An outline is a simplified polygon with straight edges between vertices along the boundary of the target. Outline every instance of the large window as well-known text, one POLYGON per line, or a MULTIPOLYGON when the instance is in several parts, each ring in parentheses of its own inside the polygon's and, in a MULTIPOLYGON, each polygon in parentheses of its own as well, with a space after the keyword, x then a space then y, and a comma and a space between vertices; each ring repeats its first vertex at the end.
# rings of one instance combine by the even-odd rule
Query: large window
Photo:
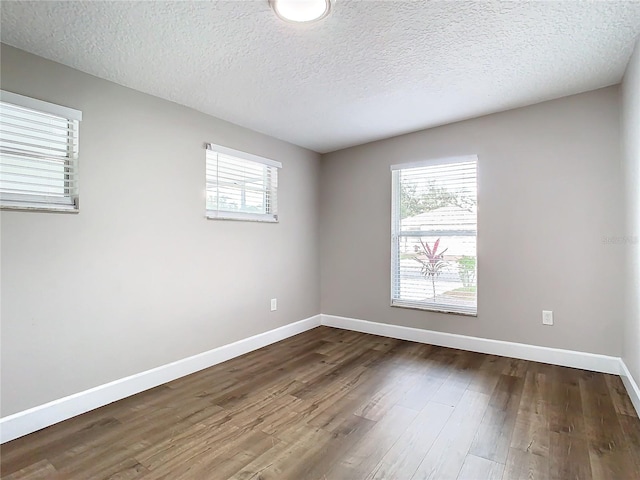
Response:
POLYGON ((206 152, 206 214, 208 218, 219 219, 246 220, 274 222, 278 222, 277 201, 278 168, 281 168, 281 163, 265 158, 242 152, 218 145, 208 144, 206 152))
POLYGON ((473 315, 477 314, 477 263, 476 250, 477 228, 477 156, 419 162, 392 166, 392 254, 391 305, 396 306, 473 315))
POLYGON ((0 91, 0 204, 2 208, 46 210, 77 212, 79 207, 78 200, 78 171, 79 123, 82 118, 82 113, 76 110, 8 92, 0 91))

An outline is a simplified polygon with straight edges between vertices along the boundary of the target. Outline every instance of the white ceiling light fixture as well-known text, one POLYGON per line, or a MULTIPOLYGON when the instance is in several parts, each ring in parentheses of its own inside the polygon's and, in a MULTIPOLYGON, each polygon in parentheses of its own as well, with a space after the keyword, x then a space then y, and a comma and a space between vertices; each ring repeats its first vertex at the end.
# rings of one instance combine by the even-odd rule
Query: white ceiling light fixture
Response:
POLYGON ((308 23, 318 21, 324 18, 330 13, 332 4, 336 0, 269 0, 269 4, 279 18, 287 22, 302 23, 308 23))

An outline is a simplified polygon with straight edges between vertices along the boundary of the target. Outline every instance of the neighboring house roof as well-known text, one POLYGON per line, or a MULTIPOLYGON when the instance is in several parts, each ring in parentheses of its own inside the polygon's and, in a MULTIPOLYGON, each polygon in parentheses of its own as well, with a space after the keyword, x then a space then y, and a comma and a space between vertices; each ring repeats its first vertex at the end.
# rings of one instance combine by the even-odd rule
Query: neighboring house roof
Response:
POLYGON ((474 207, 471 211, 455 206, 443 207, 411 217, 401 220, 401 224, 402 230, 438 230, 475 231, 477 227, 476 208, 474 207))

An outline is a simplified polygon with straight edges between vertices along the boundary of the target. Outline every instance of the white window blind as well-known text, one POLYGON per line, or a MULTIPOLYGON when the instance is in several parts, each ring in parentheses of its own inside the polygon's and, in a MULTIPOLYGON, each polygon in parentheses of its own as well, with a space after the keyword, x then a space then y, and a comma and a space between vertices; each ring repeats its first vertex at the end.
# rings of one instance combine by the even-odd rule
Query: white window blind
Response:
POLYGON ((477 314, 477 156, 445 159, 392 166, 392 252, 391 305, 473 315, 477 314))
POLYGON ((65 107, 0 90, 0 204, 2 208, 77 211, 78 207, 78 173, 79 123, 82 117, 81 112, 65 107))
POLYGON ((206 150, 206 218, 274 222, 278 221, 277 201, 278 171, 282 163, 265 158, 213 144, 208 144, 206 150))

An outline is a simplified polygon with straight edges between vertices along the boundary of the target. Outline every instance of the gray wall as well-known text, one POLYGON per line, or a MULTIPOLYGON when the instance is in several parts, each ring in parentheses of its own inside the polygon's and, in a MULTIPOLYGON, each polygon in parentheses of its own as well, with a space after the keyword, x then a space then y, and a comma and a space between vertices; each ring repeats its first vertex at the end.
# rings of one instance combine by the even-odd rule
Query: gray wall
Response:
POLYGON ((623 225, 620 161, 619 102, 618 86, 600 90, 347 149, 323 156, 321 172, 321 307, 323 313, 380 322, 495 339, 619 356, 621 352, 623 281, 623 246, 606 243, 603 238, 621 234, 623 225), (477 318, 390 307, 390 165, 403 162, 476 153, 479 157, 478 269, 479 295, 477 318), (554 310, 555 326, 541 325, 541 310, 554 310))
POLYGON ((626 307, 624 329, 623 359, 636 381, 640 383, 640 38, 637 43, 624 78, 622 89, 623 103, 623 144, 624 148, 623 163, 625 178, 626 203, 627 209, 625 237, 623 244, 627 269, 626 307))
POLYGON ((80 134, 80 214, 1 212, 1 319, 2 417, 6 415, 299 320, 319 313, 318 227, 318 195, 319 155, 157 98, 113 84, 7 46, 1 46, 2 89, 83 110, 80 134), (214 221, 204 219, 204 142, 214 142, 281 161, 279 224, 214 221), (278 297, 278 312, 269 312, 271 297, 278 297))

